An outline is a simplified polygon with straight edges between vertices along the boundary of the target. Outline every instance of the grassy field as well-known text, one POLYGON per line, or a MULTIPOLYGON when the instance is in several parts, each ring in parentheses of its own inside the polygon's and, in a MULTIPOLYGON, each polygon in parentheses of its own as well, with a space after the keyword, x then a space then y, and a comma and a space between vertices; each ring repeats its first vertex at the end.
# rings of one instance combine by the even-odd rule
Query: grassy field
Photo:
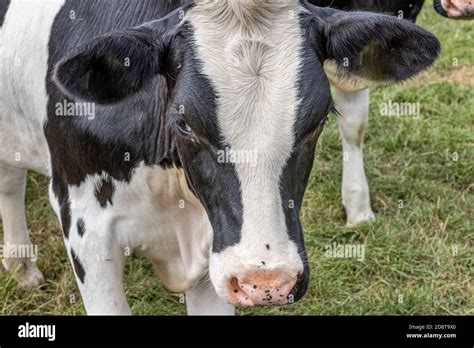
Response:
MULTIPOLYGON (((253 315, 355 315, 474 314, 474 292, 472 286, 474 271, 473 186, 474 166, 473 149, 474 93, 474 53, 472 45, 474 26, 472 22, 458 22, 441 18, 427 5, 418 22, 439 37, 443 46, 442 57, 431 70, 404 85, 372 88, 370 125, 366 138, 365 154, 367 175, 371 189, 372 204, 377 217, 376 222, 351 229, 345 227, 345 218, 340 195, 342 168, 340 139, 334 117, 321 137, 302 213, 311 270, 310 288, 305 298, 293 306, 239 310, 238 314, 253 315), (324 257, 324 247, 334 242, 341 244, 365 244, 365 261, 360 262, 355 259, 335 259, 324 257), (389 102, 420 102, 421 118, 379 116, 379 105, 389 102), (403 200, 403 208, 399 208, 399 200, 403 200)), ((47 179, 31 173, 28 180, 27 217, 34 243, 40 246, 39 267, 45 275, 46 283, 40 288, 26 291, 18 289, 16 282, 8 273, 0 272, 0 314, 17 314, 38 315, 42 314, 77 315, 84 311, 63 244, 60 229, 47 200, 47 179)), ((179 297, 164 290, 149 264, 143 259, 132 257, 126 267, 126 293, 134 315, 164 315, 185 314, 185 306, 179 302, 179 297)))

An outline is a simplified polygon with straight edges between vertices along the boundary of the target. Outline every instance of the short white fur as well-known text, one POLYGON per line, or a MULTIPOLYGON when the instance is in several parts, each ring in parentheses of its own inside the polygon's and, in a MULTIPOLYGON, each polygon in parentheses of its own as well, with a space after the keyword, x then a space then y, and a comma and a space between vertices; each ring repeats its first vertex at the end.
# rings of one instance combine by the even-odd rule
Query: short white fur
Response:
POLYGON ((225 298, 228 278, 246 269, 250 271, 262 267, 262 255, 267 255, 265 259, 266 270, 283 266, 290 272, 302 272, 303 265, 296 246, 289 238, 282 205, 279 181, 284 167, 293 149, 295 139, 294 127, 298 105, 297 83, 301 60, 302 38, 298 14, 298 1, 256 1, 238 2, 243 5, 237 9, 232 0, 202 1, 186 15, 195 30, 195 42, 204 74, 208 76, 218 96, 218 121, 223 139, 234 151, 255 151, 257 155, 257 165, 253 166, 248 163, 236 163, 235 167, 240 182, 243 207, 243 223, 240 243, 227 249, 220 253, 211 255, 210 266, 210 276, 218 294, 225 298), (272 253, 265 253, 265 244, 272 244, 272 253), (246 20, 241 20, 244 12, 246 20))

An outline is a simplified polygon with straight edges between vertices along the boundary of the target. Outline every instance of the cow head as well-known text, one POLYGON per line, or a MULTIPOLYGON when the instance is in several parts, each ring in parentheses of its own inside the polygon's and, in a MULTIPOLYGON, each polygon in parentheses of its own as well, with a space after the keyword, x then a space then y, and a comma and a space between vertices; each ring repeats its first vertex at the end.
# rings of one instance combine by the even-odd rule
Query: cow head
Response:
POLYGON ((434 7, 436 11, 444 17, 448 17, 454 19, 474 19, 474 0, 434 0, 434 7))
POLYGON ((294 0, 276 1, 268 0, 239 2, 232 0, 198 1, 190 7, 179 9, 163 19, 144 24, 140 27, 104 35, 71 52, 56 66, 55 81, 65 93, 74 98, 105 104, 118 103, 151 86, 151 81, 159 74, 168 80, 170 91, 166 116, 178 160, 173 162, 183 168, 190 187, 205 208, 213 228, 213 243, 209 255, 210 261, 209 272, 211 281, 220 297, 237 305, 282 304, 300 299, 307 288, 309 273, 299 215, 305 189, 312 166, 316 142, 333 104, 328 80, 322 67, 325 60, 332 60, 339 66, 341 74, 350 78, 351 74, 368 79, 398 81, 412 76, 432 63, 438 54, 439 43, 432 35, 410 23, 386 16, 364 13, 352 14, 314 7, 294 0))

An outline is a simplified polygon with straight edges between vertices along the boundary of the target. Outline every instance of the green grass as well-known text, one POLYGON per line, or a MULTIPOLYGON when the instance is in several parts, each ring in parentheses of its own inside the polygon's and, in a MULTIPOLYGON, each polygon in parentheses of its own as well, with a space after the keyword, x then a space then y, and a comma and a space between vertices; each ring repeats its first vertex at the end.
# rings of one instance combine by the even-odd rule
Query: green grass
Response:
MULTIPOLYGON (((472 39, 474 32, 473 23, 451 21, 438 16, 427 5, 418 23, 439 36, 443 46, 442 56, 432 69, 413 81, 397 86, 372 88, 370 125, 366 138, 365 154, 367 175, 370 185, 373 208, 377 217, 376 222, 351 229, 346 228, 340 193, 342 165, 339 135, 334 117, 318 143, 317 157, 306 194, 302 215, 311 270, 311 280, 308 292, 304 299, 292 306, 239 310, 238 314, 255 315, 269 314, 356 315, 474 314, 474 292, 472 288, 474 235, 471 222, 473 218, 473 129, 474 91, 468 77, 473 75, 472 39), (378 116, 379 104, 389 100, 403 102, 421 102, 421 119, 378 116), (332 259, 324 256, 324 246, 334 242, 345 244, 363 243, 366 248, 365 262, 353 259, 332 259), (403 200, 404 208, 398 209, 398 200, 403 200), (457 255, 453 255, 453 247, 458 249, 457 255), (455 152, 459 161, 452 160, 455 152), (456 57, 458 65, 452 65, 456 57)), ((68 315, 85 314, 66 254, 58 224, 48 203, 46 178, 31 173, 28 180, 27 217, 33 241, 41 246, 38 264, 46 278, 46 284, 40 288, 27 291, 20 290, 10 274, 0 273, 0 314, 55 314, 68 315)), ((165 291, 146 260, 132 257, 126 268, 126 291, 133 313, 164 315, 185 314, 185 307, 176 296, 165 291)))

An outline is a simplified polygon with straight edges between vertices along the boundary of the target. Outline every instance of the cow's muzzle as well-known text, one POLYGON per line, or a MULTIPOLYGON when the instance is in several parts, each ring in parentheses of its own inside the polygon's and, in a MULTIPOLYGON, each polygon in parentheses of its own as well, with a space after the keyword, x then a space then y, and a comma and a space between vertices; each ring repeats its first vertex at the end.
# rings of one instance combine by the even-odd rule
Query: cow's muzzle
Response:
POLYGON ((443 16, 455 19, 474 19, 474 0, 434 0, 434 6, 436 11, 443 16))
POLYGON ((268 305, 281 305, 296 302, 293 293, 299 277, 297 273, 292 274, 278 270, 260 270, 250 272, 237 276, 231 278, 228 285, 228 295, 233 305, 238 306, 246 307, 268 305))

